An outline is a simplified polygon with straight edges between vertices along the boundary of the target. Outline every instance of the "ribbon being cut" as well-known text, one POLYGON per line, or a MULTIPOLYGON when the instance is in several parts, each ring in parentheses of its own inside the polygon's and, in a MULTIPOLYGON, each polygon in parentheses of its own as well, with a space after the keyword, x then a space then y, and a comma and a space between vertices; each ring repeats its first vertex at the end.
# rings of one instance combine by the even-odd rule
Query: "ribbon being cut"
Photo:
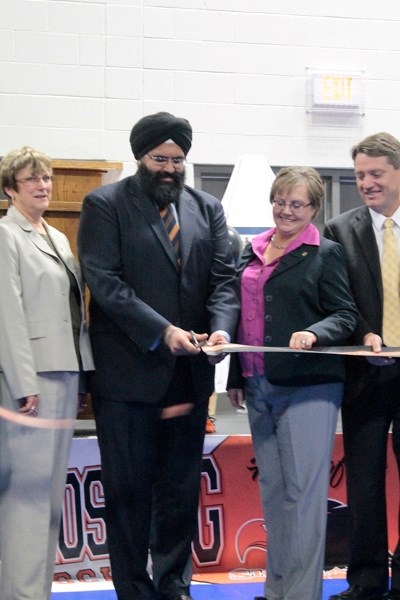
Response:
POLYGON ((370 346, 345 346, 315 347, 308 349, 302 350, 285 347, 255 346, 231 343, 212 346, 207 344, 202 346, 202 350, 209 355, 214 356, 224 353, 251 352, 296 353, 301 353, 305 352, 309 353, 360 356, 379 358, 389 358, 400 357, 400 347, 384 347, 379 353, 373 352, 370 346))
MULTIPOLYGON (((313 354, 326 354, 356 356, 378 359, 388 360, 392 358, 400 357, 400 347, 384 347, 379 353, 373 352, 370 346, 346 346, 314 347, 311 349, 300 350, 286 347, 256 346, 228 343, 229 344, 213 345, 201 344, 203 352, 211 356, 216 356, 222 353, 255 352, 278 353, 301 353, 305 352, 313 354)), ((15 422, 21 425, 38 428, 65 429, 73 428, 75 425, 75 421, 71 419, 56 419, 32 418, 0 407, 0 418, 15 422)))

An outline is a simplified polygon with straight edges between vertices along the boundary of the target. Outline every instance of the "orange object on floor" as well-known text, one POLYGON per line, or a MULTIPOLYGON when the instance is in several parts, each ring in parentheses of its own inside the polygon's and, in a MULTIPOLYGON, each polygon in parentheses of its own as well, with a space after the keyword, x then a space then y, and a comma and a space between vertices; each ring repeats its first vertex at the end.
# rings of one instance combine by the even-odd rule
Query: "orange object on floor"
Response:
POLYGON ((216 433, 215 420, 215 418, 209 415, 207 418, 206 425, 206 434, 211 434, 216 433))

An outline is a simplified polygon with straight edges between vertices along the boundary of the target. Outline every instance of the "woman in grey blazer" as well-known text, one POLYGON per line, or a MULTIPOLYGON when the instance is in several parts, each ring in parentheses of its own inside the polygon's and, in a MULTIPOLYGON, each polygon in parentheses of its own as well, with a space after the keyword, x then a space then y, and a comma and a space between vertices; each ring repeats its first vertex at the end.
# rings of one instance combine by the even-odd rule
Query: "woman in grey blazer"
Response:
POLYGON ((66 237, 43 220, 42 215, 49 205, 52 188, 52 171, 50 158, 28 146, 9 152, 0 163, 0 185, 10 200, 7 215, 0 220, 0 402, 1 409, 0 428, 0 558, 1 562, 0 595, 1 600, 48 600, 50 596, 69 452, 79 392, 84 391, 81 373, 94 368, 85 320, 85 307, 81 277, 66 237))

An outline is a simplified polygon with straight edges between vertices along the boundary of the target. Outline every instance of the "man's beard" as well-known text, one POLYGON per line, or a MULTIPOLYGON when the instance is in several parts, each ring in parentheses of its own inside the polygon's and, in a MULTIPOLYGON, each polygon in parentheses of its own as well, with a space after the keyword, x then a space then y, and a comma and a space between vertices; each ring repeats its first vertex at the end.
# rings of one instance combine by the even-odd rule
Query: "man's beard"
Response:
POLYGON ((169 204, 177 201, 184 185, 185 171, 180 172, 166 173, 162 171, 152 171, 146 167, 143 163, 140 163, 138 169, 138 174, 141 185, 146 192, 156 204, 159 210, 166 208, 169 204), (164 182, 163 179, 167 177, 174 180, 171 182, 164 182))

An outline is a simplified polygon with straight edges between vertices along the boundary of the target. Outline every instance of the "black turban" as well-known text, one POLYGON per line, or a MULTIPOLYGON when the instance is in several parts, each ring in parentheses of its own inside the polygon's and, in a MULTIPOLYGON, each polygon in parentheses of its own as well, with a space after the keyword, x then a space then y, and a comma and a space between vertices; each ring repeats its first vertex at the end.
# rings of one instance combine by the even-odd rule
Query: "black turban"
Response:
POLYGON ((137 161, 151 150, 170 139, 181 148, 185 155, 190 151, 192 140, 192 128, 189 122, 183 118, 178 118, 171 114, 166 112, 159 112, 152 115, 148 115, 139 120, 134 126, 131 131, 130 138, 130 142, 133 153, 137 161))

